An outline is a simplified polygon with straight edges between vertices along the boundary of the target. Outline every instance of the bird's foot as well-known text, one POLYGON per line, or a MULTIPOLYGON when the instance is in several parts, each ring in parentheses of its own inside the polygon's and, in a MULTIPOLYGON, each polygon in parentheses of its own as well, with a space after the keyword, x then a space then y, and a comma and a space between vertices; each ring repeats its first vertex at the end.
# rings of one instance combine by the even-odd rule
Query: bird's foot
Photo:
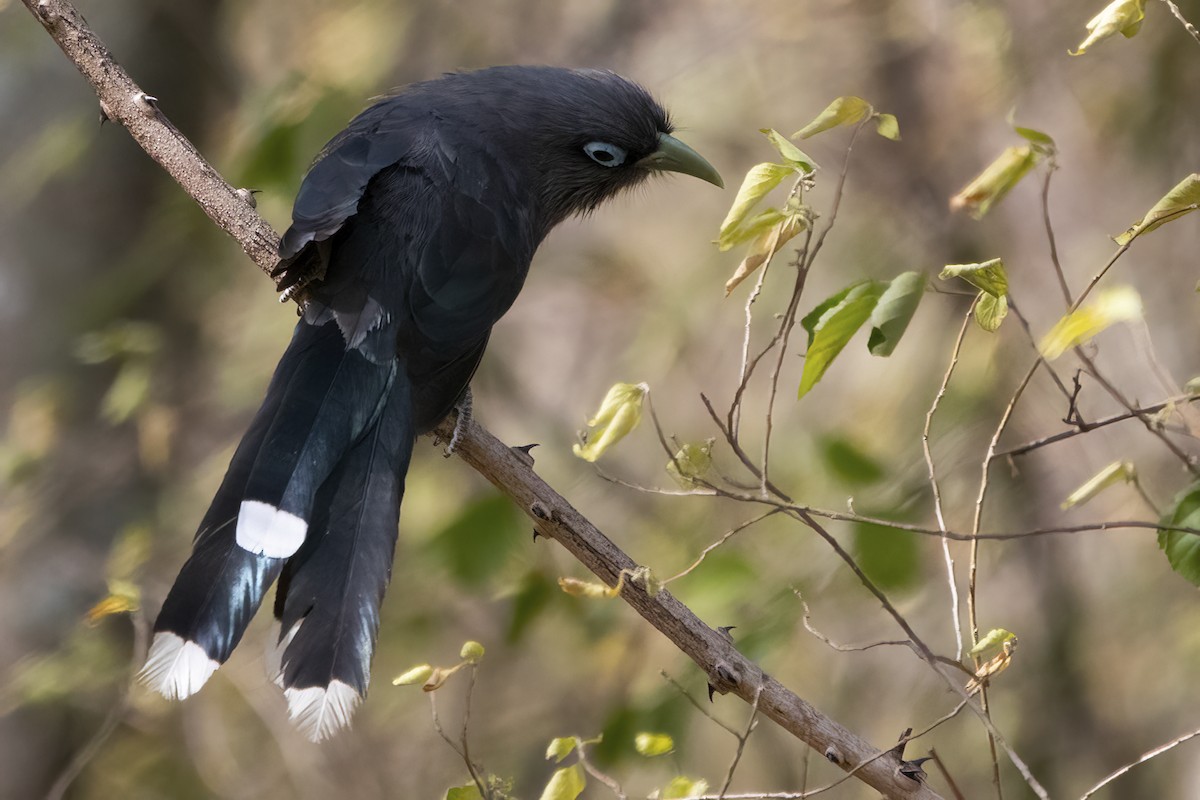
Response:
POLYGON ((444 452, 444 457, 448 458, 453 455, 472 419, 472 392, 468 386, 462 397, 455 406, 456 416, 455 425, 449 442, 444 452))

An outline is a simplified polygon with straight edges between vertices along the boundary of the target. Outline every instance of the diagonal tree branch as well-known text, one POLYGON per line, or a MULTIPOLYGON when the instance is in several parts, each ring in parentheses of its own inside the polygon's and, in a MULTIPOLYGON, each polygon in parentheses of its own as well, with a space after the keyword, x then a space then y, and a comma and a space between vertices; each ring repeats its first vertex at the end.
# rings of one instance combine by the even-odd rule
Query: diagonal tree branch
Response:
MULTIPOLYGON (((125 126, 141 147, 171 175, 217 225, 231 235, 258 266, 267 272, 277 264, 278 236, 250 205, 249 196, 228 184, 159 110, 155 99, 145 94, 113 58, 109 51, 67 0, 21 0, 95 89, 105 116, 125 126)), ((907 800, 940 800, 928 786, 901 775, 897 758, 890 753, 879 756, 879 750, 815 708, 739 653, 725 637, 699 619, 689 608, 665 590, 650 595, 640 581, 624 580, 621 597, 702 669, 717 692, 736 694, 834 763, 853 774, 888 798, 907 800)), ((473 421, 455 453, 512 499, 529 515, 540 533, 559 542, 586 567, 611 586, 637 568, 638 564, 532 471, 526 457, 510 449, 473 421)), ((444 422, 438 432, 448 439, 453 425, 444 422)))

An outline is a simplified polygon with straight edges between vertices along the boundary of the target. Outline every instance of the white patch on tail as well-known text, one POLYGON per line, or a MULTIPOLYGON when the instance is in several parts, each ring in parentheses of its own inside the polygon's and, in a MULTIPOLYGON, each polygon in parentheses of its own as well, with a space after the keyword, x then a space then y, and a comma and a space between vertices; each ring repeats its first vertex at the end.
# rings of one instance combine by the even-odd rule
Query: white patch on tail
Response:
POLYGON ((170 700, 182 700, 199 691, 221 664, 207 655, 202 647, 171 632, 159 632, 154 635, 146 663, 139 673, 139 678, 151 688, 170 700))
POLYGON ((290 719, 311 742, 321 742, 349 725, 351 717, 362 697, 350 685, 334 679, 326 688, 316 687, 300 689, 292 688, 285 691, 290 719))
POLYGON ((283 656, 287 648, 296 636, 304 620, 302 619, 293 625, 286 635, 281 636, 281 626, 279 622, 272 623, 264 655, 264 666, 269 679, 281 688, 285 688, 283 681, 283 656))
POLYGON ((240 547, 255 554, 275 558, 286 558, 292 556, 304 542, 308 526, 306 521, 292 514, 260 501, 246 500, 241 503, 237 521, 236 540, 240 547))

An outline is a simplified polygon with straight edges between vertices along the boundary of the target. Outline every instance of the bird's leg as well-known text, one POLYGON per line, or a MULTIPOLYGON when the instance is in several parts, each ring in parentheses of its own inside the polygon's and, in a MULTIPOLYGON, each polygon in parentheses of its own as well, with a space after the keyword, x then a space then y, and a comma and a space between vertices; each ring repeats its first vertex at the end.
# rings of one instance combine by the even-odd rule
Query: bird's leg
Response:
POLYGON ((468 386, 454 408, 457 413, 454 427, 451 438, 443 455, 448 458, 453 455, 472 418, 472 393, 470 387, 468 386))

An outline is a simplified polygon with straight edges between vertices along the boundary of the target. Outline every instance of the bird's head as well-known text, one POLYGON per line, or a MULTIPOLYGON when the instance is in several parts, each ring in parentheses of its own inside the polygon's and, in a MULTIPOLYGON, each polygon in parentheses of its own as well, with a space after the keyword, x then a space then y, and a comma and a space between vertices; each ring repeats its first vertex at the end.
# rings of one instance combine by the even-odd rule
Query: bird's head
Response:
POLYGON ((674 172, 691 175, 723 188, 719 174, 703 157, 672 135, 673 127, 664 108, 641 86, 609 71, 514 66, 496 67, 462 75, 476 99, 492 109, 487 120, 497 125, 483 133, 504 153, 503 157, 536 184, 540 210, 549 226, 573 214, 590 212, 605 200, 657 173, 674 172))

